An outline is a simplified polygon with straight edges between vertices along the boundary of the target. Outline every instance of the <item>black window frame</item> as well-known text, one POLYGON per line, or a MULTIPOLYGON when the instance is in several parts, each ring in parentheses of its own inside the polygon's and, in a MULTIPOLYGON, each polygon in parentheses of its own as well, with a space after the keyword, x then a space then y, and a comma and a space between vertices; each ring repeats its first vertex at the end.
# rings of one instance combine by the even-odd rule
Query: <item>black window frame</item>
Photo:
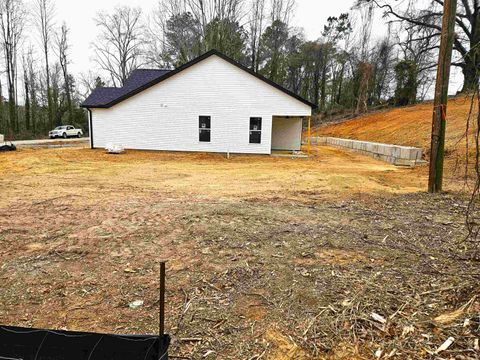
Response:
POLYGON ((204 143, 210 143, 211 141, 211 116, 201 115, 203 116, 199 116, 199 142, 204 143))
POLYGON ((250 117, 249 126, 249 143, 252 144, 261 144, 262 142, 262 129, 263 121, 262 117, 250 117))

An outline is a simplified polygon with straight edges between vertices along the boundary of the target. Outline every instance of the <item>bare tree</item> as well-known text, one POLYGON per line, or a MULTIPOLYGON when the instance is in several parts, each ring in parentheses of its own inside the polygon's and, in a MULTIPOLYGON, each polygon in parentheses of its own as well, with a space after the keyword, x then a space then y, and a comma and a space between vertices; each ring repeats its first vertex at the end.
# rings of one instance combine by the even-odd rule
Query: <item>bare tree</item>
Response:
POLYGON ((54 18, 55 9, 53 0, 35 0, 35 12, 36 24, 40 34, 45 65, 46 95, 47 99, 49 127, 53 127, 54 123, 54 114, 52 93, 51 84, 50 64, 49 60, 51 40, 53 34, 54 18))
POLYGON ((79 95, 82 100, 86 99, 96 88, 103 87, 107 85, 102 79, 99 75, 91 71, 86 72, 88 73, 81 73, 78 82, 77 90, 79 95))
POLYGON ((33 46, 28 45, 22 57, 23 64, 25 95, 25 112, 26 122, 34 134, 37 134, 38 124, 37 114, 38 110, 38 95, 37 73, 36 64, 33 46))
POLYGON ((272 23, 275 21, 280 21, 288 25, 290 24, 290 21, 295 8, 296 4, 295 0, 271 0, 270 16, 272 23))
POLYGON ((419 95, 417 96, 420 100, 424 100, 434 82, 434 74, 431 70, 437 66, 434 54, 438 49, 439 45, 439 38, 435 36, 436 30, 427 27, 409 26, 402 25, 398 32, 396 41, 402 53, 404 60, 411 61, 416 67, 417 91, 419 95))
MULTIPOLYGON (((147 46, 146 58, 148 62, 159 67, 177 66, 189 61, 208 50, 215 48, 224 52, 238 60, 243 60, 245 56, 243 49, 245 34, 243 21, 250 12, 246 7, 247 0, 159 0, 157 6, 150 17, 147 34, 150 40, 147 46)), ((252 7, 257 2, 252 1, 252 7)), ((260 3, 265 3, 265 0, 260 0, 260 3)))
POLYGON ((57 53, 62 71, 64 83, 64 89, 67 102, 67 110, 70 124, 73 118, 72 94, 71 89, 72 85, 70 79, 70 75, 68 71, 68 67, 70 63, 68 56, 70 55, 68 53, 70 48, 69 44, 68 39, 69 30, 65 22, 61 28, 59 33, 56 37, 57 53))
POLYGON ((228 43, 231 39, 233 33, 241 33, 243 20, 246 16, 245 8, 246 0, 185 0, 186 11, 193 16, 194 22, 199 25, 200 39, 200 51, 203 52, 209 50, 213 47, 221 47, 228 48, 228 43))
POLYGON ((94 60, 100 68, 102 70, 107 72, 114 86, 123 86, 126 82, 131 72, 139 66, 143 52, 144 41, 143 36, 144 26, 141 22, 141 8, 117 7, 112 14, 99 13, 95 20, 97 26, 101 31, 93 47, 96 55, 94 60))
MULTIPOLYGON (((346 40, 351 34, 352 30, 351 21, 348 14, 344 13, 337 17, 329 17, 328 20, 327 25, 324 26, 324 30, 322 34, 323 39, 318 56, 318 77, 316 81, 320 81, 320 90, 321 94, 320 101, 320 111, 326 111, 327 85, 328 76, 330 72, 334 73, 334 66, 332 61, 335 57, 335 53, 341 42, 346 40)), ((318 105, 318 93, 315 98, 318 105)), ((332 83, 332 88, 334 87, 332 83)))
POLYGON ((24 107, 25 117, 25 125, 27 130, 30 130, 32 123, 31 111, 30 90, 30 83, 29 78, 28 65, 25 54, 23 54, 22 58, 22 62, 24 82, 24 93, 25 103, 24 107))
POLYGON ((200 55, 202 51, 201 47, 202 35, 203 31, 200 26, 200 22, 197 20, 189 9, 185 0, 160 0, 157 5, 150 18, 147 34, 150 40, 147 45, 146 53, 147 61, 152 64, 161 68, 181 65, 200 55))
POLYGON ((373 67, 370 61, 370 45, 374 12, 374 7, 372 3, 359 5, 359 11, 361 20, 361 24, 358 42, 358 49, 359 57, 357 67, 359 81, 359 85, 356 109, 355 113, 358 114, 368 111, 368 91, 371 84, 371 79, 373 72, 373 67))
POLYGON ((373 85, 371 88, 371 97, 374 102, 379 103, 388 98, 390 94, 390 85, 394 79, 393 68, 394 70, 394 63, 393 54, 394 44, 392 44, 390 37, 390 32, 388 32, 386 37, 378 41, 377 45, 375 46, 374 53, 372 60, 373 66, 373 77, 372 81, 373 85))
POLYGON ((269 12, 269 25, 265 30, 262 36, 262 43, 261 52, 263 67, 262 72, 271 80, 282 84, 285 77, 285 69, 287 54, 286 45, 291 34, 291 30, 289 25, 291 14, 295 5, 295 0, 271 0, 269 12))
POLYGON ((22 0, 2 0, 0 3, 0 22, 2 43, 5 57, 7 78, 7 82, 9 101, 9 115, 10 125, 15 131, 19 132, 19 127, 17 109, 16 81, 17 77, 17 54, 24 28, 26 12, 22 0))
MULTIPOLYGON (((458 9, 456 19, 456 36, 454 42, 454 49, 457 53, 456 59, 451 65, 461 67, 465 79, 462 91, 472 91, 477 88, 479 80, 478 69, 480 66, 480 37, 480 0, 461 0, 458 5, 458 9)), ((441 32, 441 21, 443 13, 444 0, 430 0, 428 5, 419 8, 418 4, 425 4, 421 2, 410 0, 406 2, 398 2, 398 5, 392 1, 384 0, 359 0, 359 2, 370 2, 375 4, 384 10, 386 15, 391 16, 414 27, 428 28, 434 31, 430 35, 439 39, 441 32)))
POLYGON ((265 14, 265 0, 252 0, 251 4, 251 8, 249 21, 250 25, 250 40, 251 64, 250 66, 253 71, 258 72, 259 68, 259 53, 261 37, 264 30, 265 14))
MULTIPOLYGON (((146 35, 149 40, 146 47, 145 53, 147 62, 159 68, 167 67, 170 66, 169 60, 167 54, 167 41, 166 36, 167 22, 177 11, 181 11, 178 5, 170 7, 170 3, 163 1, 159 1, 149 17, 146 29, 146 35)), ((175 2, 180 2, 179 0, 175 2)))

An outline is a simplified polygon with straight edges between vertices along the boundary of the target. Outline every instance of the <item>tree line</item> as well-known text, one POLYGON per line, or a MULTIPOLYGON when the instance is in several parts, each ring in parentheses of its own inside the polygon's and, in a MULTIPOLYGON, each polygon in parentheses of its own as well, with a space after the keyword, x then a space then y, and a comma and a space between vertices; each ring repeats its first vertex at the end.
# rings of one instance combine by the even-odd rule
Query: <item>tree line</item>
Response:
POLYGON ((71 62, 70 56, 69 27, 64 23, 57 27, 54 20, 55 6, 53 0, 37 0, 27 3, 21 0, 0 0, 0 45, 3 51, 0 85, 0 133, 6 134, 8 138, 26 138, 45 135, 48 130, 65 122, 76 124, 83 127, 85 120, 85 112, 78 107, 81 98, 76 90, 76 80, 69 70, 71 62))
MULTIPOLYGON (((0 0, 0 40, 3 51, 3 58, 0 85, 0 132, 10 137, 33 137, 45 135, 52 127, 67 123, 86 128, 86 113, 78 106, 92 90, 99 86, 122 87, 133 70, 144 67, 155 68, 175 68, 212 49, 217 49, 253 70, 282 85, 318 105, 318 112, 322 114, 341 112, 363 113, 372 107, 411 104, 428 96, 433 83, 440 36, 442 0, 396 2, 392 0, 354 0, 351 12, 329 17, 317 39, 307 39, 302 28, 291 25, 296 5, 294 0, 159 0, 157 6, 147 14, 137 7, 122 6, 99 13, 95 18, 97 34, 91 45, 92 62, 97 66, 92 70, 75 75, 70 72, 71 58, 70 30, 67 24, 57 25, 54 0, 0 0), (380 38, 373 30, 375 18, 380 16, 386 29, 380 38), (25 31, 26 27, 35 29, 30 37, 25 31)), ((461 68, 465 79, 463 91, 472 91, 478 84, 478 69, 480 65, 480 5, 478 0, 462 0, 457 18, 456 55, 453 65, 461 68)))

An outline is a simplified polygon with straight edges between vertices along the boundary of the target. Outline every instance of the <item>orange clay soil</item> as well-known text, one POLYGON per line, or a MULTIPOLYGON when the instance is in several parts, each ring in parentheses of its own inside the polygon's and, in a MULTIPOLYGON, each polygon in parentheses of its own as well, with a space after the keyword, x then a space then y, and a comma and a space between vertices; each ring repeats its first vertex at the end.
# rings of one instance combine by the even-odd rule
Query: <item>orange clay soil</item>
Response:
MULTIPOLYGON (((318 128, 313 131, 314 135, 354 139, 391 144, 419 147, 424 149, 427 156, 430 151, 433 103, 429 102, 422 104, 365 115, 342 123, 318 128)), ((447 157, 447 172, 461 174, 461 170, 465 162, 466 145, 465 138, 467 120, 469 116, 471 107, 471 98, 465 97, 458 97, 449 101, 447 113, 446 151, 447 157)), ((473 107, 471 119, 471 124, 469 157, 473 160, 473 124, 479 111, 476 103, 473 107)))
POLYGON ((3 186, 0 204, 5 206, 15 200, 38 202, 56 197, 78 196, 85 200, 90 199, 109 198, 112 193, 160 192, 166 196, 192 196, 198 198, 244 198, 248 197, 265 198, 278 197, 282 199, 302 198, 308 201, 310 195, 339 198, 358 193, 400 193, 422 191, 425 187, 425 169, 413 169, 400 168, 362 156, 327 147, 313 147, 311 159, 274 158, 267 156, 235 156, 229 161, 222 155, 130 151, 126 154, 118 156, 108 155, 101 150, 77 149, 54 149, 22 150, 12 154, 0 154, 0 174, 3 186))

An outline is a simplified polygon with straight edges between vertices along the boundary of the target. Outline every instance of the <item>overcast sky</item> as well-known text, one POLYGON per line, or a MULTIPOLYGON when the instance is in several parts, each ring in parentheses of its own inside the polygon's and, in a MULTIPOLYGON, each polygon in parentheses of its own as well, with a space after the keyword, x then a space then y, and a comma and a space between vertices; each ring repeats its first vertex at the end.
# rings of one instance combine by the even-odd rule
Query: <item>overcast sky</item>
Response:
MULTIPOLYGON (((109 12, 117 5, 141 6, 144 15, 148 15, 156 5, 158 0, 142 0, 135 3, 127 0, 92 0, 70 1, 56 1, 56 20, 59 26, 65 20, 70 28, 71 57, 72 61, 71 69, 75 75, 95 68, 91 60, 92 54, 90 45, 95 39, 97 32, 93 19, 98 12, 105 11, 109 12)), ((349 11, 353 5, 354 0, 296 0, 297 4, 292 26, 303 27, 307 38, 313 40, 319 38, 329 16, 337 16, 341 13, 349 11)), ((381 18, 381 13, 377 11, 377 20, 373 27, 373 33, 380 37, 386 29, 381 18)), ((455 93, 461 86, 463 80, 455 68, 451 85, 451 93, 455 93)))
MULTIPOLYGON (((90 60, 91 55, 90 43, 95 39, 97 32, 93 20, 97 13, 101 11, 109 11, 118 5, 126 5, 133 6, 134 2, 126 0, 97 0, 63 1, 56 1, 56 18, 59 25, 62 21, 66 21, 71 30, 71 37, 70 41, 72 45, 71 53, 73 60, 72 69, 74 73, 86 72, 92 65, 90 60)), ((328 17, 337 15, 343 12, 348 12, 353 3, 353 0, 337 0, 333 1, 317 0, 297 0, 296 16, 293 20, 293 26, 304 27, 307 38, 311 39, 315 39, 319 37, 328 17)), ((142 0, 135 3, 135 6, 141 6, 143 10, 144 14, 148 14, 154 7, 158 0, 142 0)))

